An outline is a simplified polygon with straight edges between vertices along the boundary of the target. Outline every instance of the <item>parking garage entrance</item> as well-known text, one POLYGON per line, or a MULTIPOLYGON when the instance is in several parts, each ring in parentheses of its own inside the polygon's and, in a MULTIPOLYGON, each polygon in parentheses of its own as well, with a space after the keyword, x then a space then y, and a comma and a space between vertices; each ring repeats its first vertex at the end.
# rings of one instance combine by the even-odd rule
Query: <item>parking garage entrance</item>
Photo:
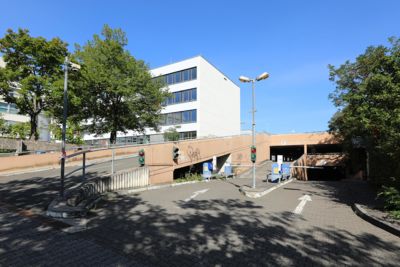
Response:
POLYGON ((345 159, 342 152, 342 147, 337 144, 317 144, 313 145, 271 146, 270 149, 270 158, 272 162, 277 161, 277 156, 282 154, 284 162, 294 162, 306 153, 307 160, 302 160, 301 164, 296 164, 301 171, 295 173, 302 173, 300 179, 305 180, 336 180, 345 178, 345 159))
POLYGON ((270 160, 274 162, 277 161, 277 157, 278 155, 282 155, 283 157, 283 161, 286 162, 290 162, 296 160, 301 157, 304 153, 304 146, 302 145, 299 145, 295 146, 271 146, 270 149, 270 160))

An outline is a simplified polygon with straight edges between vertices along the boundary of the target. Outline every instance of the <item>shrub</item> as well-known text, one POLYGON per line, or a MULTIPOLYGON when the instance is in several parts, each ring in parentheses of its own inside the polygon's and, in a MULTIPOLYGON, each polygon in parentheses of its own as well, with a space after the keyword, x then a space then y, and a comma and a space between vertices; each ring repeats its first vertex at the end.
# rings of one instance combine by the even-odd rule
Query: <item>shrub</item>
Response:
POLYGON ((377 196, 383 198, 384 202, 384 207, 390 214, 393 217, 400 219, 400 191, 394 187, 390 187, 384 186, 383 187, 382 191, 377 196))

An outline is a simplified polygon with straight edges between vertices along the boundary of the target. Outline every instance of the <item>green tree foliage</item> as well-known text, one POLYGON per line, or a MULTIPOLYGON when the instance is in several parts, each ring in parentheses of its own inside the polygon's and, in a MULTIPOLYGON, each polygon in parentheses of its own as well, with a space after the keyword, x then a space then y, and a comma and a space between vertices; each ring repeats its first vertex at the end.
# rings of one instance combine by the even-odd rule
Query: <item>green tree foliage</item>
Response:
POLYGON ((3 118, 1 113, 0 115, 0 135, 7 135, 9 132, 9 127, 4 119, 3 118))
POLYGON ((51 102, 50 97, 55 88, 59 85, 63 73, 62 66, 64 58, 67 54, 67 44, 62 41, 58 38, 54 38, 49 41, 42 37, 34 37, 30 36, 29 31, 24 29, 19 29, 17 33, 10 29, 4 37, 0 39, 0 51, 3 55, 4 60, 6 64, 5 68, 0 69, 0 93, 8 103, 15 103, 21 114, 28 115, 30 119, 30 139, 37 139, 38 115, 49 108, 51 102))
POLYGON ((18 123, 17 123, 10 125, 10 127, 8 131, 8 136, 12 137, 13 138, 19 138, 24 140, 28 137, 30 136, 31 131, 31 127, 29 122, 20 122, 18 123))
MULTIPOLYGON (((66 130, 66 141, 67 143, 80 145, 84 143, 83 138, 83 127, 78 123, 74 121, 68 120, 67 119, 66 130)), ((49 128, 55 140, 61 140, 62 138, 62 125, 55 123, 49 124, 49 128)))
POLYGON ((127 130, 135 130, 142 133, 147 126, 156 130, 160 117, 161 103, 168 94, 161 89, 163 85, 161 83, 153 81, 148 68, 144 62, 140 60, 136 60, 125 48, 127 44, 127 39, 125 33, 120 29, 112 29, 106 25, 103 28, 101 36, 95 34, 92 40, 88 42, 82 47, 78 46, 75 54, 76 58, 82 66, 81 72, 83 84, 81 89, 84 107, 83 108, 89 124, 87 126, 89 132, 97 134, 110 133, 110 142, 115 144, 117 132, 127 132, 127 130))
POLYGON ((389 210, 392 217, 399 219, 400 219, 400 190, 397 189, 393 187, 389 187, 383 186, 383 191, 378 195, 385 200, 385 209, 389 210))
POLYGON ((370 171, 371 178, 382 184, 399 184, 400 167, 398 163, 400 158, 400 39, 390 38, 390 46, 368 47, 364 53, 356 58, 355 62, 347 61, 339 67, 330 66, 330 80, 336 83, 336 90, 329 96, 338 109, 337 113, 330 119, 330 130, 343 137, 347 148, 351 151, 355 139, 362 140, 363 145, 369 153, 371 166, 370 171))
POLYGON ((164 132, 163 136, 165 141, 178 141, 179 139, 179 131, 178 133, 175 127, 171 127, 169 128, 164 132))

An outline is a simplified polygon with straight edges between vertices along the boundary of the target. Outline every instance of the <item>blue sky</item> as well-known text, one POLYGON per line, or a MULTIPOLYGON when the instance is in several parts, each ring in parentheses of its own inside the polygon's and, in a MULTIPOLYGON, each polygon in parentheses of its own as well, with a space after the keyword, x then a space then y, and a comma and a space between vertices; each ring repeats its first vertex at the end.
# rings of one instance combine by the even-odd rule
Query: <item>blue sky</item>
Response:
POLYGON ((119 27, 126 32, 129 42, 127 49, 137 58, 142 59, 151 67, 156 67, 201 54, 233 80, 241 87, 241 111, 242 129, 251 129, 251 91, 250 84, 240 84, 237 79, 242 74, 253 78, 265 71, 270 72, 270 78, 256 84, 256 116, 257 130, 275 133, 306 132, 326 130, 330 118, 336 110, 327 97, 334 89, 334 85, 329 80, 328 64, 339 65, 348 59, 352 60, 370 45, 387 44, 387 38, 391 36, 400 36, 400 1, 376 0, 340 0, 298 1, 294 0, 268 1, 221 1, 160 1, 151 0, 143 1, 102 1, 98 0, 40 1, 7 1, 1 0, 0 35, 2 37, 8 28, 16 29, 20 27, 30 29, 32 36, 59 37, 69 43, 72 52, 74 43, 83 44, 95 33, 100 33, 102 26, 108 23, 112 28, 119 27))

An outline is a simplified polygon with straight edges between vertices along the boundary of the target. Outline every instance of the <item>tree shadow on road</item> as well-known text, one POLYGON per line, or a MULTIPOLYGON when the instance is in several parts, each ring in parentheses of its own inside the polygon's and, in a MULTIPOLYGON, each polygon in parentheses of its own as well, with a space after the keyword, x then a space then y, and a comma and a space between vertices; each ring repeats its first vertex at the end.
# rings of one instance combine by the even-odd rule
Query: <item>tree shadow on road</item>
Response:
MULTIPOLYGON (((304 228, 306 220, 289 212, 266 213, 262 206, 248 200, 230 199, 192 200, 188 202, 180 201, 174 202, 175 209, 169 209, 143 200, 140 194, 128 196, 116 196, 102 202, 94 217, 88 225, 89 230, 71 235, 60 235, 44 228, 39 224, 28 224, 25 219, 14 219, 5 226, 3 218, 0 233, 0 256, 4 263, 9 263, 11 258, 23 254, 23 261, 12 261, 13 265, 23 266, 47 262, 46 252, 52 251, 53 258, 60 254, 63 259, 70 258, 63 250, 70 251, 73 247, 70 261, 66 260, 64 265, 80 262, 93 266, 103 256, 98 254, 105 253, 107 257, 128 259, 132 265, 137 262, 151 266, 286 266, 340 266, 344 265, 367 266, 396 266, 400 261, 400 242, 391 242, 370 233, 353 233, 340 229, 311 226, 304 228), (31 230, 31 234, 24 233, 31 230)), ((60 179, 34 177, 28 180, 12 181, 1 184, 0 193, 1 202, 6 202, 25 209, 36 209, 44 211, 58 193, 60 179)), ((353 191, 339 182, 314 183, 316 190, 308 193, 323 195, 341 203, 350 204, 353 191)), ((81 180, 76 176, 66 180, 66 187, 72 186, 81 180)), ((124 260, 121 265, 130 265, 124 260)))
POLYGON ((375 188, 366 181, 356 180, 343 180, 339 181, 299 181, 299 183, 308 183, 317 190, 305 190, 306 193, 318 195, 329 198, 330 200, 350 206, 355 203, 372 206, 383 207, 383 202, 379 199, 377 199, 377 193, 375 188))
MULTIPOLYGON (((21 209, 29 210, 38 214, 44 214, 52 200, 56 198, 59 194, 60 188, 60 176, 55 176, 53 177, 34 177, 0 183, 0 202, 6 203, 21 209)), ((81 174, 76 174, 65 178, 65 189, 67 189, 82 182, 81 174)), ((90 179, 98 177, 98 174, 88 174, 86 179, 90 179)))
POLYGON ((300 223, 305 219, 288 212, 267 214, 262 212, 262 207, 251 202, 234 199, 223 200, 219 199, 184 202, 176 202, 176 211, 166 209, 142 200, 139 195, 134 196, 120 196, 106 202, 98 211, 98 216, 90 223, 89 230, 78 234, 90 238, 143 263, 153 266, 280 266, 296 265, 301 266, 380 265, 384 262, 385 266, 395 265, 400 261, 399 244, 393 244, 368 233, 357 235, 343 230, 312 227, 303 230, 300 223))

